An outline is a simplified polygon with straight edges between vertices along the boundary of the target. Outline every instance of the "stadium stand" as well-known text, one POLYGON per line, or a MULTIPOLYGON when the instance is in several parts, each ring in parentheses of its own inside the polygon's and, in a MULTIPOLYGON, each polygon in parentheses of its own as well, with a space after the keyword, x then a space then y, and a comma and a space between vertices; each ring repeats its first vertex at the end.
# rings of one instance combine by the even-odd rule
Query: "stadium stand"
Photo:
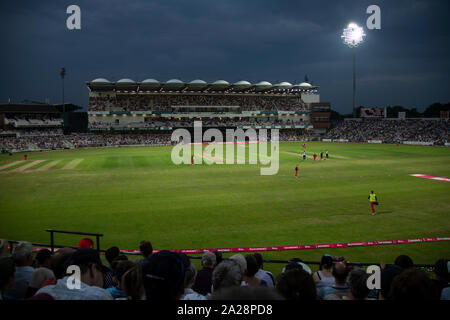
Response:
POLYGON ((385 143, 394 143, 406 141, 427 142, 437 145, 441 145, 450 140, 450 122, 446 119, 413 119, 401 120, 397 119, 393 120, 377 119, 358 119, 356 120, 349 120, 340 122, 326 134, 326 138, 333 139, 346 139, 352 142, 366 142, 369 140, 379 140, 385 143))
POLYGON ((448 292, 450 277, 450 260, 441 258, 433 266, 413 265, 410 257, 404 256, 397 258, 393 264, 381 264, 381 289, 369 289, 366 285, 369 275, 361 264, 347 262, 343 257, 323 256, 321 262, 306 262, 296 258, 284 262, 284 267, 274 278, 274 286, 270 288, 265 280, 268 273, 257 260, 262 258, 261 253, 254 253, 244 256, 236 254, 217 263, 214 253, 206 253, 201 257, 189 257, 184 254, 164 250, 155 252, 146 257, 143 262, 134 263, 116 247, 98 251, 90 248, 78 248, 62 247, 51 254, 45 249, 40 249, 34 258, 32 243, 20 242, 13 246, 14 241, 10 241, 11 255, 6 251, 6 241, 2 240, 0 263, 0 300, 16 299, 87 300, 142 300, 146 299, 187 300, 222 300, 233 299, 237 300, 256 299, 278 300, 282 299, 303 301, 318 300, 429 300, 448 299, 448 292), (73 263, 81 268, 81 291, 67 288, 67 276, 61 271, 73 263), (320 280, 312 272, 309 264, 320 264, 319 270, 330 269, 329 280, 325 286, 319 286, 320 280), (201 276, 192 263, 191 259, 201 259, 205 271, 206 264, 209 271, 201 276), (204 291, 200 292, 195 291, 200 280, 205 289, 210 284, 211 292, 204 291), (100 259, 100 252, 106 252, 109 266, 105 266, 100 259), (38 256, 45 256, 50 259, 44 266, 38 256), (113 275, 112 281, 104 281, 108 273, 113 275), (401 263, 407 259, 407 265, 401 263))
MULTIPOLYGON (((126 78, 113 83, 101 78, 86 83, 89 90, 89 102, 87 116, 87 123, 88 132, 65 134, 61 106, 38 104, 0 105, 0 151, 7 152, 65 149, 91 147, 142 145, 172 145, 171 132, 177 128, 185 128, 192 131, 194 121, 201 121, 204 128, 217 128, 223 132, 227 128, 279 129, 279 141, 306 141, 323 139, 353 142, 403 143, 408 144, 447 145, 450 140, 450 128, 448 119, 425 118, 419 119, 348 119, 331 124, 330 120, 331 108, 330 103, 320 101, 318 87, 305 83, 295 85, 285 82, 273 85, 265 81, 254 84, 244 81, 231 84, 223 80, 212 83, 196 80, 186 83, 176 79, 169 80, 165 83, 150 79, 138 83, 126 78)), ((68 108, 77 109, 72 104, 68 108)))

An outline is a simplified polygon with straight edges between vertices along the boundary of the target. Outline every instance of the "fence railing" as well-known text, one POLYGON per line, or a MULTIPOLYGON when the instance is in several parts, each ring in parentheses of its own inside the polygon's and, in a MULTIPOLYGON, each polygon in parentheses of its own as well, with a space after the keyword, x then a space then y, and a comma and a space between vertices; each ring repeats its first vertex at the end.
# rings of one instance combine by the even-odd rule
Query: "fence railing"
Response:
MULTIPOLYGON (((32 246, 39 247, 50 248, 53 253, 55 248, 62 248, 67 247, 77 249, 77 247, 64 245, 59 245, 55 244, 54 233, 94 236, 96 237, 96 250, 102 253, 106 252, 106 250, 100 248, 100 238, 104 234, 96 233, 90 233, 74 231, 61 230, 47 229, 46 231, 50 233, 50 244, 30 242, 32 246)), ((361 267, 366 267, 372 265, 380 265, 380 262, 354 262, 346 261, 346 265, 361 267)), ((292 260, 277 260, 269 259, 267 260, 263 260, 264 263, 276 263, 287 264, 292 260)), ((414 264, 414 267, 418 268, 433 269, 435 265, 429 264, 414 264)), ((9 248, 11 253, 13 252, 14 245, 24 241, 10 240, 6 240, 9 244, 9 248)), ((308 265, 320 265, 320 261, 302 261, 302 262, 308 265)), ((121 254, 130 255, 140 255, 140 252, 135 252, 121 251, 121 254)), ((201 259, 201 256, 187 256, 191 259, 201 259)))
POLYGON ((74 231, 59 230, 51 229, 46 229, 47 232, 50 232, 50 245, 52 253, 54 252, 55 245, 54 242, 54 233, 69 234, 85 235, 90 236, 95 236, 96 238, 96 246, 98 251, 100 251, 100 237, 104 236, 102 235, 104 234, 94 233, 90 233, 74 231))

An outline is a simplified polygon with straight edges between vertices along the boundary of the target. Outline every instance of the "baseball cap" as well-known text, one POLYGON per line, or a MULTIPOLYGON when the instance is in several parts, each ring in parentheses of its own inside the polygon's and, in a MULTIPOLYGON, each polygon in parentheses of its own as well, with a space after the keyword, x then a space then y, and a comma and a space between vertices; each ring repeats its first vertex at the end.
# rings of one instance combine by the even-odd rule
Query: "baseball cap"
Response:
POLYGON ((295 258, 291 260, 282 271, 283 272, 293 269, 300 269, 304 270, 310 274, 312 274, 312 271, 309 266, 308 266, 299 259, 297 258, 295 258))
POLYGON ((94 246, 94 245, 93 241, 89 238, 84 238, 80 240, 78 244, 78 248, 91 248, 91 250, 94 246))
POLYGON ((178 253, 166 250, 162 250, 150 256, 147 263, 142 267, 142 271, 144 283, 144 287, 148 288, 150 283, 155 281, 160 282, 167 288, 170 288, 175 290, 181 285, 184 280, 184 276, 186 268, 186 263, 185 258, 181 257, 178 253))
POLYGON ((104 272, 108 271, 108 267, 104 266, 100 258, 98 251, 91 249, 81 248, 74 252, 71 256, 68 261, 68 265, 78 265, 90 263, 94 263, 100 267, 102 271, 103 272, 104 272))
POLYGON ((52 256, 52 254, 50 250, 46 249, 42 249, 40 250, 39 250, 35 257, 37 261, 41 264, 46 260, 51 258, 52 256))

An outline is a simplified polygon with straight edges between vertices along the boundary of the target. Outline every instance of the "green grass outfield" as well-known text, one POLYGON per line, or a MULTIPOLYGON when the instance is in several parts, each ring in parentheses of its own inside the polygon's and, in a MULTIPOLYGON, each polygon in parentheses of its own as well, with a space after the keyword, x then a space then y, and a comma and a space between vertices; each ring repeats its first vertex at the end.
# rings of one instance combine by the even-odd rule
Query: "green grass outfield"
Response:
MULTIPOLYGON (((308 161, 301 161, 296 154, 301 152, 301 142, 280 143, 280 168, 277 175, 260 176, 260 165, 174 165, 171 161, 171 147, 127 147, 30 153, 27 162, 17 162, 7 168, 3 167, 15 161, 23 160, 23 153, 0 156, 0 238, 49 243, 49 234, 44 230, 49 228, 103 233, 102 248, 116 245, 123 249, 136 249, 140 240, 147 239, 158 249, 247 247, 348 242, 450 236, 450 183, 413 177, 407 174, 420 173, 450 178, 450 149, 442 147, 405 146, 365 144, 347 144, 312 142, 307 143, 308 161), (377 193, 380 203, 377 216, 371 216, 367 196, 371 189, 377 193), (311 161, 311 154, 328 149, 330 157, 327 161, 311 161), (300 169, 300 179, 294 179, 294 168, 298 162, 300 169), (45 160, 21 171, 23 166, 37 160, 45 160)), ((284 259, 299 257, 305 260, 320 260, 321 254, 345 255, 350 261, 391 262, 400 254, 409 254, 416 263, 433 263, 440 257, 449 257, 450 242, 429 243, 318 250, 306 250, 263 253, 265 259, 284 259)), ((56 235, 57 242, 75 246, 79 236, 56 235)), ((279 272, 281 265, 269 265, 267 269, 279 272)))

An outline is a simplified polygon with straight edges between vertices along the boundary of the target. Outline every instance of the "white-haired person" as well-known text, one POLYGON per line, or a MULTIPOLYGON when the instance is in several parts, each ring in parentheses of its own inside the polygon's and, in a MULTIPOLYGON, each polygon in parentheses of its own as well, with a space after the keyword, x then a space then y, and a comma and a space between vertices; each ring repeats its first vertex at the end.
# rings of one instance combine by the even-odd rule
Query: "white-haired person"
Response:
POLYGON ((186 269, 185 273, 184 286, 184 293, 180 298, 180 300, 208 300, 205 296, 198 293, 193 290, 192 287, 196 278, 197 274, 197 271, 194 265, 190 264, 190 266, 186 269))
POLYGON ((12 298, 19 299, 24 299, 26 295, 30 280, 35 270, 32 266, 33 262, 32 247, 31 243, 27 242, 22 242, 13 248, 12 258, 14 259, 16 266, 15 281, 9 289, 7 295, 12 298))
POLYGON ((211 292, 212 276, 216 263, 216 255, 212 252, 205 252, 202 256, 201 263, 203 268, 197 272, 196 278, 192 287, 192 290, 200 294, 205 296, 211 292))

